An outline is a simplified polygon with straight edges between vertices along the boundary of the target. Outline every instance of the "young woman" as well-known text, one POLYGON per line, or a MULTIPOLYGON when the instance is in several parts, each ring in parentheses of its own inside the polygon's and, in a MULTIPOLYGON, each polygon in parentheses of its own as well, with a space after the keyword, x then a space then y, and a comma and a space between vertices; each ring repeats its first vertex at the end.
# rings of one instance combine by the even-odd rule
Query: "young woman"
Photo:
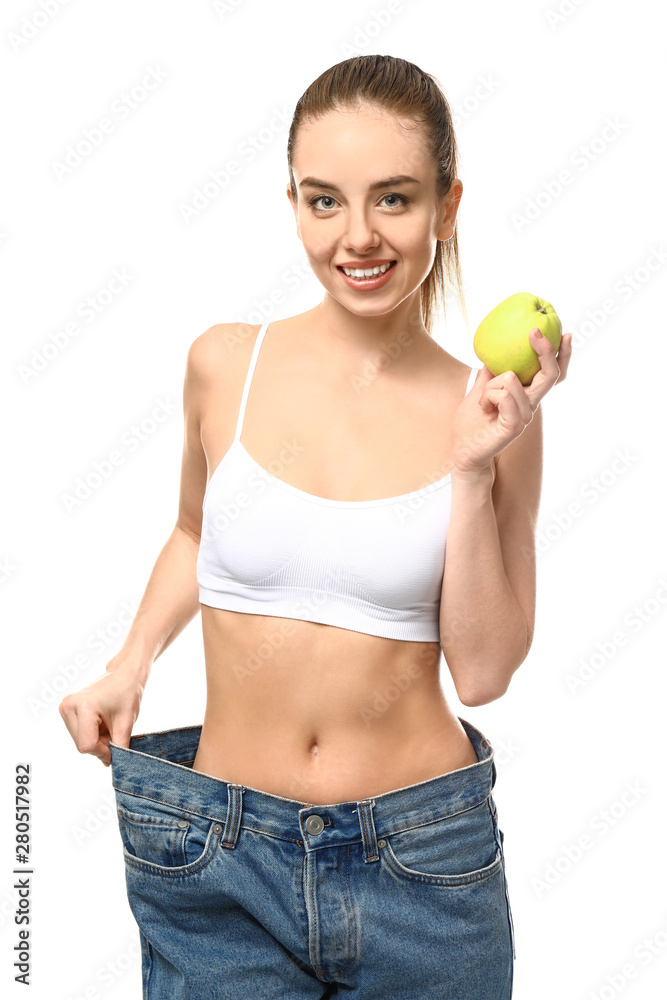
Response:
MULTIPOLYGON (((511 997, 515 952, 501 832, 492 791, 496 776, 493 747, 478 729, 452 712, 439 685, 441 650, 462 704, 477 706, 501 697, 531 647, 535 604, 534 534, 541 484, 542 438, 540 401, 567 372, 572 336, 565 334, 558 356, 535 329, 529 336, 542 368, 527 387, 512 373, 469 368, 435 343, 430 331, 446 273, 461 293, 455 225, 462 190, 449 105, 433 77, 399 57, 368 55, 345 60, 322 74, 297 103, 288 141, 289 198, 309 263, 326 292, 320 304, 305 313, 256 326, 219 323, 195 339, 188 352, 184 389, 185 439, 177 525, 158 559, 125 644, 96 683, 63 699, 59 710, 78 748, 111 764, 130 904, 140 930, 145 999, 330 997, 501 1000, 511 997), (201 608, 208 698, 203 724, 131 736, 151 666, 201 608)), ((269 252, 258 245, 256 267, 269 252)))

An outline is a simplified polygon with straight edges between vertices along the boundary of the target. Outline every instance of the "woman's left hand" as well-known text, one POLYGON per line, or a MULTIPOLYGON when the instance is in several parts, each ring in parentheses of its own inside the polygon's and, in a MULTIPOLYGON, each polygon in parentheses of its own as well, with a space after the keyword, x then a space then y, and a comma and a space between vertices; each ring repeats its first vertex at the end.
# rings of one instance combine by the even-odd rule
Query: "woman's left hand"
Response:
POLYGON ((451 452, 452 470, 456 472, 475 472, 491 468, 493 458, 522 433, 531 420, 542 399, 555 384, 565 379, 572 352, 572 333, 563 335, 557 356, 548 338, 535 335, 539 327, 530 331, 530 343, 539 356, 541 367, 529 385, 524 386, 514 372, 508 371, 496 376, 485 366, 479 372, 472 389, 455 411, 452 427, 452 447, 451 452))

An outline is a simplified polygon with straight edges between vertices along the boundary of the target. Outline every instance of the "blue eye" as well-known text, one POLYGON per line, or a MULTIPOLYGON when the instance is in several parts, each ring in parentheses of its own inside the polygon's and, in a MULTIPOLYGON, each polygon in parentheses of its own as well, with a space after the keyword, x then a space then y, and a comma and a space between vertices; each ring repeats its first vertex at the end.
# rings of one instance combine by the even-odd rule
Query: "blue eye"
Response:
MULTIPOLYGON (((314 213, 331 211, 331 208, 325 209, 315 207, 317 202, 324 199, 335 203, 335 199, 331 196, 327 195, 321 195, 313 198, 309 201, 309 205, 314 213)), ((399 199, 398 204, 386 206, 391 210, 393 210, 409 203, 409 199, 404 196, 397 193, 387 193, 381 200, 388 198, 399 199)))

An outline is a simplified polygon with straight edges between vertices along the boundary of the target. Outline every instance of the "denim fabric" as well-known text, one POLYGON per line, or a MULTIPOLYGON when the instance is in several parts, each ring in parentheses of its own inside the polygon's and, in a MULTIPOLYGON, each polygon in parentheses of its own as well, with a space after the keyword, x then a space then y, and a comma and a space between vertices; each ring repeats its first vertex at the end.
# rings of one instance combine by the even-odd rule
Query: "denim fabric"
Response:
POLYGON ((478 762, 437 777, 359 801, 314 806, 191 770, 202 730, 200 725, 132 736, 129 749, 111 743, 111 766, 130 908, 139 927, 142 959, 143 1000, 251 1000, 345 997, 367 1000, 509 1000, 512 994, 514 938, 500 828, 492 792, 496 777, 493 747, 474 726, 460 719, 477 753, 478 762))

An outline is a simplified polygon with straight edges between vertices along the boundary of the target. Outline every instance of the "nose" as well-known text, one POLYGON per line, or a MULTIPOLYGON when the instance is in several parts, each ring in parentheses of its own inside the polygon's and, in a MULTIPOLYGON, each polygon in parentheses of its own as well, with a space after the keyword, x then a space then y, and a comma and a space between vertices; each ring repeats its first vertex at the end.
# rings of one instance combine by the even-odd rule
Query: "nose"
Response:
POLYGON ((347 221, 346 231, 342 240, 348 251, 355 252, 362 256, 378 245, 380 241, 377 234, 370 224, 366 213, 363 208, 350 208, 346 217, 347 221))

